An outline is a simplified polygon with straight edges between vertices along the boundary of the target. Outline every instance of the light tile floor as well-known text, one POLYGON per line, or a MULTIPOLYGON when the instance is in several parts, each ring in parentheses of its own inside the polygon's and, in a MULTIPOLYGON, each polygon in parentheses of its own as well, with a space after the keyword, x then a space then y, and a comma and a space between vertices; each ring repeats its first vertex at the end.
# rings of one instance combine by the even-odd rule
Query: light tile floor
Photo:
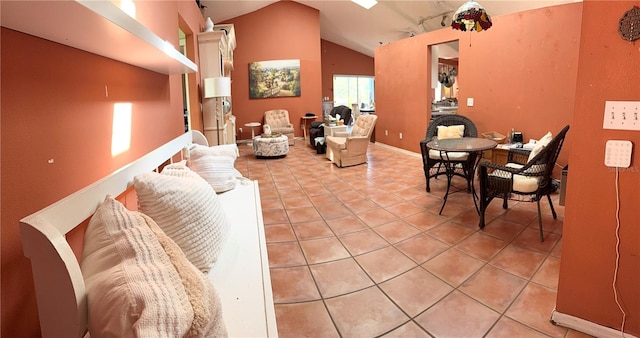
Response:
MULTIPOLYGON (((544 243, 539 242, 536 203, 511 202, 509 210, 503 210, 500 201, 494 201, 488 211, 488 224, 484 230, 477 229, 478 217, 470 194, 463 192, 451 194, 442 215, 438 215, 446 182, 444 178, 432 181, 432 192, 427 194, 421 158, 377 144, 370 144, 368 164, 339 169, 304 142, 298 139, 284 159, 256 159, 247 145, 240 144, 241 155, 235 165, 247 177, 259 181, 278 329, 280 337, 584 337, 581 333, 552 325, 549 321, 556 299, 564 210, 553 197, 559 219, 553 220, 547 203, 543 203, 544 243)), ((456 177, 453 183, 463 187, 464 182, 456 177)))

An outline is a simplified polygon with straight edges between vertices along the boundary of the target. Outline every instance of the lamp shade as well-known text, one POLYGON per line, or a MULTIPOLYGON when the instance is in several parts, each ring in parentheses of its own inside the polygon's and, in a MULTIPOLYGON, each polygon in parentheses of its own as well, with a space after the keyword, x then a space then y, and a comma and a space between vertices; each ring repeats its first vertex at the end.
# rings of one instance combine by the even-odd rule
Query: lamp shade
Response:
POLYGON ((478 32, 489 29, 492 25, 490 17, 484 8, 478 3, 473 0, 469 0, 460 7, 454 14, 452 19, 451 28, 463 31, 472 31, 474 30, 478 32))
POLYGON ((204 78, 204 98, 224 97, 231 96, 231 82, 229 77, 216 77, 212 78, 204 78))

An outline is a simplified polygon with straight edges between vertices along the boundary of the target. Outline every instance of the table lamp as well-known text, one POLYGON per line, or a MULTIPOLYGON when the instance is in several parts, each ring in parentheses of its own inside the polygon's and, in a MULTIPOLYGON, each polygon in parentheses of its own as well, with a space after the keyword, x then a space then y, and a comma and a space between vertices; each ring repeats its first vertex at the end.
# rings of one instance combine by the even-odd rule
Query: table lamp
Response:
MULTIPOLYGON (((231 82, 229 77, 214 77, 210 78, 204 78, 204 98, 219 98, 231 96, 231 82)), ((216 101, 216 131, 218 144, 220 144, 219 119, 219 106, 216 101)))

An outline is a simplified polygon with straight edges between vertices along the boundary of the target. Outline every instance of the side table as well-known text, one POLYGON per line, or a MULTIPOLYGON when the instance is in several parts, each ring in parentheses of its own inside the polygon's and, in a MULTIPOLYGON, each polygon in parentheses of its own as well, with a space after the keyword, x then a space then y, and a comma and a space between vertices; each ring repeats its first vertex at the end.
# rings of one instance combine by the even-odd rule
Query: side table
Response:
POLYGON ((302 126, 304 138, 305 144, 307 140, 307 120, 313 120, 317 119, 317 117, 316 115, 313 115, 309 116, 303 116, 301 117, 302 121, 302 126))
POLYGON ((256 127, 260 127, 261 125, 261 123, 259 122, 250 122, 243 125, 251 128, 252 133, 251 142, 247 143, 252 146, 253 140, 255 137, 255 133, 254 128, 256 127))

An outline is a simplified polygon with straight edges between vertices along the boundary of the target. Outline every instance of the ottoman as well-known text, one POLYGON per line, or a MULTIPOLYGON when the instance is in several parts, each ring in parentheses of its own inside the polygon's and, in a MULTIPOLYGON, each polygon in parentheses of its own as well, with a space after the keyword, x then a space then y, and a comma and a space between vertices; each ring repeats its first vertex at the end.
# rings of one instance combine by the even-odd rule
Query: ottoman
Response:
POLYGON ((289 150, 288 137, 285 135, 281 135, 276 137, 268 137, 256 136, 253 140, 253 149, 254 153, 257 158, 285 157, 289 150))

